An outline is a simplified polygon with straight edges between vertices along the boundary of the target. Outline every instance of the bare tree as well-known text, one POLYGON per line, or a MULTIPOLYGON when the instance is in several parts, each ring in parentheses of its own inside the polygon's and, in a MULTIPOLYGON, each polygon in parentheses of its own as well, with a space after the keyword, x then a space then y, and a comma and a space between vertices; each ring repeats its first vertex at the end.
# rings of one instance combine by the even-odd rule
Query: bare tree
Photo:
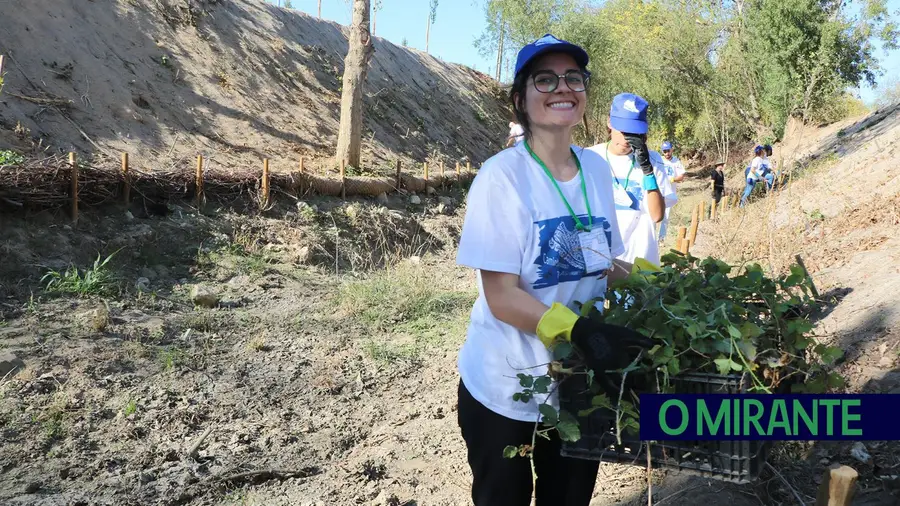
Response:
POLYGON ((382 0, 373 0, 373 9, 372 7, 373 12, 372 35, 374 36, 376 32, 377 20, 377 13, 382 7, 382 0))
POLYGON ((504 28, 502 12, 500 15, 499 31, 498 44, 498 52, 496 66, 496 78, 499 83, 501 76, 501 72, 503 57, 504 28))
POLYGON ((373 42, 369 27, 370 0, 353 0, 352 22, 349 32, 348 49, 343 76, 340 125, 336 154, 336 163, 344 161, 349 165, 359 168, 362 123, 363 95, 368 64, 374 52, 373 42))
POLYGON ((322 2, 322 0, 318 0, 318 18, 322 19, 321 18, 322 2))
POLYGON ((427 25, 426 30, 426 54, 429 50, 430 26, 435 22, 436 16, 436 12, 438 5, 438 0, 430 0, 429 9, 429 13, 427 25))

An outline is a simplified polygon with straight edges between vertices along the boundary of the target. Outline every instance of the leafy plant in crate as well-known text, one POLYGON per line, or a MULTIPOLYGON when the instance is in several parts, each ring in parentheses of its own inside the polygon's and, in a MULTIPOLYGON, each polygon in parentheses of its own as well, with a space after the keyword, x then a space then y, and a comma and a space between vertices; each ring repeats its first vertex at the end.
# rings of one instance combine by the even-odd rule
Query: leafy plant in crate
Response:
MULTIPOLYGON (((608 307, 601 313, 592 300, 582 304, 582 315, 636 330, 659 342, 646 353, 633 356, 628 366, 614 371, 586 371, 577 349, 568 343, 560 343, 554 349, 554 359, 544 376, 519 375, 523 391, 515 395, 514 399, 528 402, 539 393, 547 397, 540 407, 544 428, 536 424, 536 436, 547 437, 550 430, 557 430, 562 441, 576 442, 583 432, 578 420, 600 409, 608 411, 615 423, 615 437, 620 445, 623 432, 637 437, 639 433, 639 392, 675 392, 678 377, 696 373, 736 377, 749 381, 748 393, 774 393, 789 387, 795 392, 820 392, 844 386, 843 377, 827 370, 842 354, 841 349, 816 343, 810 334, 813 325, 807 318, 817 306, 811 295, 806 273, 800 265, 791 266, 790 275, 768 278, 758 263, 745 266, 740 271, 713 256, 703 259, 674 252, 662 257, 660 269, 633 271, 626 279, 610 284, 605 300, 608 307), (560 388, 560 411, 555 410, 548 400, 560 388)), ((530 448, 507 447, 506 456, 529 455, 530 448)))

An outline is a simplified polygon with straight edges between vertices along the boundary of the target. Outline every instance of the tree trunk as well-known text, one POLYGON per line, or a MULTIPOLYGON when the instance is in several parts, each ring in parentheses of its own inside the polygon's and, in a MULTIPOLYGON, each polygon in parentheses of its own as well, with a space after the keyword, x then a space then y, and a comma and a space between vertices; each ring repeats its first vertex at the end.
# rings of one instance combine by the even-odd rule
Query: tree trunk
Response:
POLYGON ((322 0, 318 0, 318 18, 322 19, 321 18, 321 12, 322 4, 322 0))
POLYGON ((430 30, 431 20, 430 13, 429 15, 426 28, 426 53, 428 53, 429 47, 429 42, 430 30))
POLYGON ((504 45, 504 30, 502 18, 501 14, 501 21, 499 29, 498 53, 496 71, 496 78, 499 82, 501 78, 501 73, 502 61, 504 45))
POLYGON ((372 36, 374 37, 376 33, 377 21, 377 10, 373 10, 372 25, 372 36))
POLYGON ((374 51, 373 43, 369 28, 369 20, 370 4, 369 0, 354 0, 352 22, 349 33, 348 48, 343 76, 340 124, 335 163, 340 164, 342 160, 351 166, 359 168, 362 123, 363 95, 368 63, 374 51))

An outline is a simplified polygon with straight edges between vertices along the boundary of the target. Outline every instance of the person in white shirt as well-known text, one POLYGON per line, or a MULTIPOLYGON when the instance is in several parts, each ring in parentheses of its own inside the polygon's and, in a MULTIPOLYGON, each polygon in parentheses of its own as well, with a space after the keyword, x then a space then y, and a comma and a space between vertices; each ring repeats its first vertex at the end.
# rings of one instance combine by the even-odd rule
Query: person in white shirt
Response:
MULTIPOLYGON (((683 164, 673 152, 673 146, 671 142, 667 141, 662 143, 661 150, 666 174, 674 189, 677 196, 677 183, 684 181, 685 170, 683 164)), ((665 238, 670 215, 671 207, 666 207, 664 218, 660 224, 658 234, 658 239, 661 243, 665 238)))
POLYGON ((603 157, 611 165, 617 219, 625 246, 625 251, 616 258, 633 264, 638 257, 657 265, 661 262, 655 224, 664 219, 666 208, 672 207, 677 201, 674 188, 666 175, 662 157, 656 151, 650 151, 636 139, 645 139, 649 127, 646 118, 648 103, 641 97, 627 92, 614 97, 608 122, 610 141, 588 148, 603 157))
POLYGON ((505 147, 510 147, 524 140, 524 130, 520 124, 515 122, 510 122, 509 124, 510 130, 507 142, 505 147))
MULTIPOLYGON (((526 139, 488 159, 475 177, 467 197, 466 212, 458 246, 457 263, 477 270, 478 296, 472 310, 466 338, 457 359, 460 376, 458 418, 473 478, 471 496, 474 506, 530 506, 533 491, 537 506, 557 505, 589 506, 600 462, 561 456, 559 432, 551 431, 549 440, 538 437, 532 455, 538 477, 536 490, 532 491, 532 471, 527 457, 505 458, 502 451, 508 446, 531 445, 536 422, 542 418, 539 406, 544 403, 559 410, 559 399, 555 388, 526 400, 515 397, 523 389, 516 374, 545 375, 558 342, 569 342, 584 354, 585 363, 602 380, 605 372, 628 366, 627 352, 651 347, 654 341, 637 332, 580 316, 578 303, 605 296, 607 283, 629 275, 632 265, 614 258, 626 251, 618 227, 609 165, 594 152, 573 146, 573 130, 582 120, 587 101, 588 55, 582 48, 548 34, 522 48, 518 55, 510 99, 526 139)), ((594 305, 602 311, 603 302, 594 305)))
POLYGON ((754 149, 755 156, 752 160, 750 165, 745 172, 746 178, 746 186, 739 205, 740 207, 744 207, 757 181, 762 177, 764 149, 763 146, 757 145, 754 149))

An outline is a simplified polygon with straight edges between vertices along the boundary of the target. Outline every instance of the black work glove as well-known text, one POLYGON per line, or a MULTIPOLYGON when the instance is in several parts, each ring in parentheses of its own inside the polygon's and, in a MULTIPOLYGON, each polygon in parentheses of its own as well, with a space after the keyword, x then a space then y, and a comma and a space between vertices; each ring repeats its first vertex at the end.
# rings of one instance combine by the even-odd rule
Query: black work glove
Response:
POLYGON ((653 167, 650 160, 649 150, 646 143, 646 134, 642 134, 624 133, 624 137, 631 147, 634 153, 635 158, 641 169, 644 175, 649 175, 653 174, 653 167))
POLYGON ((652 348, 655 344, 653 340, 636 331, 620 326, 602 323, 592 319, 580 317, 571 329, 572 342, 582 353, 586 366, 594 371, 596 377, 604 375, 607 370, 621 369, 629 365, 636 355, 638 351, 652 348))

